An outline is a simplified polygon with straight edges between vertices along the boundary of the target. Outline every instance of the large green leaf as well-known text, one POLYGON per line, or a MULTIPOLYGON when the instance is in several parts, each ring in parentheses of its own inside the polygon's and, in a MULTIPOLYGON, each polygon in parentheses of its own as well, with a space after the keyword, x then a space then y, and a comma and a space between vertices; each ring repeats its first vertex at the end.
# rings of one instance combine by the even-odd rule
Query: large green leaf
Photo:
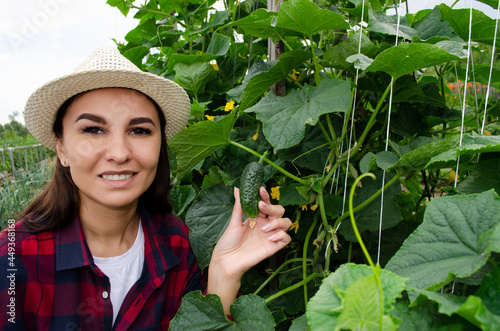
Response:
MULTIPOLYGON (((371 9, 369 12, 369 23, 367 29, 369 31, 389 35, 393 35, 395 36, 398 31, 397 16, 389 16, 382 12, 373 12, 371 9)), ((400 16, 399 32, 399 36, 405 39, 409 40, 418 34, 416 30, 410 27, 407 20, 405 16, 400 16)))
POLYGON ((431 159, 433 157, 441 154, 451 150, 455 148, 459 145, 459 136, 454 136, 443 140, 439 140, 425 145, 412 150, 404 154, 401 158, 393 167, 394 169, 411 170, 416 170, 423 169, 431 159))
MULTIPOLYGON (((471 38, 473 41, 486 43, 492 45, 494 40, 496 21, 492 18, 491 18, 479 10, 473 8, 471 38)), ((442 15, 442 19, 446 20, 462 40, 469 40, 469 29, 470 9, 452 9, 445 4, 440 4, 438 7, 442 15)))
MULTIPOLYGON (((500 68, 496 67, 491 68, 489 65, 483 64, 474 64, 473 69, 474 67, 474 78, 476 82, 486 85, 490 82, 490 86, 500 91, 500 68), (490 70, 491 72, 491 82, 490 79, 490 70)), ((459 67, 457 69, 458 78, 463 80, 465 76, 465 68, 459 67)), ((485 86, 481 86, 483 95, 486 93, 485 86)))
MULTIPOLYGON (((360 38, 359 33, 355 33, 344 41, 333 47, 327 49, 323 57, 323 66, 337 68, 343 70, 355 71, 353 64, 346 61, 347 58, 352 55, 358 54, 359 50, 360 38)), ((361 43, 361 53, 369 57, 374 57, 377 49, 375 45, 366 35, 362 34, 361 43)))
POLYGON ((204 62, 196 62, 192 64, 178 63, 174 66, 175 73, 176 72, 175 76, 174 81, 180 85, 185 89, 190 92, 192 92, 196 96, 199 92, 203 92, 206 84, 210 81, 216 77, 216 72, 212 66, 208 63, 204 62))
POLYGON ((185 129, 174 136, 169 142, 169 146, 176 155, 178 176, 180 179, 194 166, 219 148, 230 143, 229 136, 234 124, 234 112, 219 121, 215 122, 209 121, 202 121, 185 129))
MULTIPOLYGON (((395 199, 397 195, 401 193, 401 189, 400 185, 394 184, 384 190, 384 209, 382 219, 382 228, 384 229, 392 227, 398 224, 402 219, 395 199)), ((381 206, 381 197, 379 196, 370 203, 364 208, 355 214, 356 224, 360 233, 367 230, 374 231, 379 229, 381 206)), ((362 182, 364 188, 356 190, 354 200, 355 205, 359 205, 365 201, 381 188, 383 175, 381 171, 376 171, 376 180, 368 179, 362 182)), ((345 220, 339 228, 339 233, 347 240, 351 242, 357 242, 350 220, 345 220)), ((374 158, 379 162, 385 163, 381 159, 385 156, 377 154, 374 158)), ((386 173, 386 184, 394 175, 390 173, 386 173)))
POLYGON ((314 3, 307 0, 292 0, 281 4, 277 19, 276 26, 299 32, 309 36, 322 30, 331 29, 349 29, 350 25, 346 21, 341 15, 325 9, 322 9, 314 3))
POLYGON ((432 292, 423 290, 416 292, 438 304, 440 313, 450 316, 457 314, 463 317, 483 330, 500 330, 500 266, 498 266, 483 278, 484 280, 478 290, 474 294, 467 297, 462 297, 451 294, 432 292))
POLYGON ((285 149, 296 145, 304 139, 305 125, 315 125, 321 115, 336 112, 347 112, 350 106, 351 98, 350 82, 337 79, 323 79, 318 87, 305 87, 299 91, 293 89, 286 97, 278 97, 273 93, 269 93, 258 103, 254 106, 245 110, 245 112, 256 112, 257 118, 263 122, 263 133, 275 150, 285 149))
POLYGON ((427 40, 431 38, 436 36, 445 37, 458 42, 463 42, 463 40, 456 34, 447 21, 442 20, 442 15, 440 10, 436 7, 432 11, 421 20, 420 20, 413 25, 413 28, 417 30, 419 38, 423 40, 427 40))
POLYGON ((229 18, 232 12, 228 11, 216 11, 209 22, 204 22, 198 30, 192 32, 191 34, 199 33, 203 34, 207 33, 210 29, 213 29, 218 27, 224 24, 229 18))
POLYGON ((239 331, 274 330, 274 320, 272 314, 266 306, 265 300, 258 296, 254 295, 245 295, 236 299, 230 308, 233 320, 229 320, 224 313, 223 307, 219 297, 214 294, 208 294, 203 296, 200 291, 194 291, 186 294, 182 299, 181 307, 171 322, 169 330, 176 331, 187 331, 185 330, 200 331, 224 330, 239 331))
POLYGON ((208 266, 210 262, 212 249, 226 228, 231 216, 233 209, 230 190, 222 183, 205 190, 202 190, 187 212, 185 220, 190 229, 190 242, 197 259, 199 265, 202 269, 208 266))
POLYGON ((440 47, 434 45, 419 43, 403 43, 399 45, 385 50, 378 55, 370 66, 365 70, 375 72, 381 71, 387 73, 395 79, 419 69, 430 67, 436 65, 453 60, 460 60, 459 56, 452 54, 440 47))
POLYGON ((246 34, 254 37, 266 39, 272 37, 276 29, 272 22, 276 19, 277 13, 261 8, 253 12, 249 15, 232 23, 228 24, 237 26, 243 29, 246 34))
MULTIPOLYGON (((244 79, 241 85, 239 85, 232 89, 227 92, 228 99, 233 100, 239 103, 241 103, 242 94, 247 85, 251 78, 260 73, 269 71, 278 61, 268 61, 264 62, 261 58, 257 58, 250 68, 246 74, 244 79)), ((241 110, 241 105, 240 108, 241 110)))
MULTIPOLYGON (((380 312, 380 307, 378 299, 378 287, 374 285, 373 269, 365 265, 357 265, 348 263, 342 265, 331 275, 324 279, 320 288, 308 304, 306 313, 312 330, 321 331, 339 330, 345 328, 362 330, 364 326, 368 330, 378 330, 378 316, 373 320, 374 316, 380 312)), ((383 291, 384 307, 384 325, 391 325, 392 322, 386 314, 404 289, 405 279, 385 270, 381 270, 380 277, 383 291)))
POLYGON ((301 50, 292 50, 294 51, 287 52, 280 56, 277 62, 269 71, 260 73, 252 77, 248 82, 242 93, 242 98, 240 106, 240 110, 244 110, 253 105, 256 100, 260 97, 274 84, 281 79, 286 77, 292 70, 300 65, 311 57, 311 53, 301 50))
POLYGON ((494 245, 492 230, 500 231, 498 225, 500 221, 500 200, 493 190, 479 194, 444 197, 432 200, 428 205, 424 215, 424 221, 413 234, 409 236, 400 249, 385 267, 403 277, 409 277, 408 285, 413 288, 434 290, 448 283, 457 277, 463 278, 471 276, 485 264, 492 251, 498 249, 494 245))
POLYGON ((500 136, 473 136, 469 134, 464 134, 461 146, 457 146, 451 149, 440 154, 436 155, 431 158, 426 166, 429 167, 438 167, 449 162, 454 162, 459 155, 465 155, 479 153, 496 152, 500 152, 500 136))

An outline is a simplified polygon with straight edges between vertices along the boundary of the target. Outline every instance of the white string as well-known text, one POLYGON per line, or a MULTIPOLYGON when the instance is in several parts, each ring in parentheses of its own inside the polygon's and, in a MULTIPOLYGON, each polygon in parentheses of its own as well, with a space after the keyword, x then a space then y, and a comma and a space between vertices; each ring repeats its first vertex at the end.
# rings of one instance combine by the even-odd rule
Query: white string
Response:
MULTIPOLYGON (((385 186, 386 170, 384 170, 382 178, 381 199, 380 211, 379 226, 378 240, 377 259, 377 265, 379 265, 381 252, 381 246, 382 226, 383 218, 384 200, 385 186)), ((389 100, 388 119, 386 131, 386 138, 385 151, 388 151, 389 140, 390 128, 390 124, 392 109, 393 90, 394 84, 394 79, 392 76, 390 85, 391 84, 389 100)), ((400 25, 400 21, 399 8, 401 1, 399 0, 396 8, 397 24, 395 46, 398 46, 398 41, 400 25)))
MULTIPOLYGON (((470 7, 469 28, 468 45, 467 58, 467 62, 465 78, 464 83, 464 94, 462 108, 462 116, 460 136, 459 147, 462 146, 464 131, 465 115, 465 111, 467 91, 467 85, 469 72, 469 68, 471 53, 471 39, 472 21, 473 13, 472 0, 470 0, 470 7)), ((460 160, 460 155, 458 155, 457 160, 457 164, 455 173, 454 188, 458 187, 457 186, 458 180, 458 176, 460 160)))
MULTIPOLYGON (((346 167, 346 171, 344 185, 343 199, 342 214, 344 214, 345 210, 345 206, 347 198, 347 185, 349 170, 350 155, 351 151, 353 126, 354 124, 356 101, 357 87, 359 75, 359 68, 356 68, 355 85, 353 96, 352 109, 351 123, 349 135, 347 156, 346 167)), ((361 54, 362 37, 363 33, 364 16, 365 4, 365 0, 363 0, 362 7, 362 12, 360 24, 359 36, 358 55, 361 54)), ((334 232, 337 232, 338 228, 339 228, 341 223, 340 222, 334 232)))
POLYGON ((490 88, 492 76, 494 62, 495 56, 495 52, 496 42, 498 30, 499 20, 500 6, 500 2, 499 0, 496 16, 496 24, 493 42, 492 52, 492 56, 491 60, 489 77, 488 82, 486 95, 484 112, 482 126, 481 131, 481 135, 484 134, 485 125, 486 119, 486 115, 488 103, 490 88))
POLYGON ((455 74, 457 80, 458 94, 458 95, 460 106, 461 109, 462 107, 462 103, 461 90, 459 78, 457 70, 456 60, 455 62, 454 60, 455 74))

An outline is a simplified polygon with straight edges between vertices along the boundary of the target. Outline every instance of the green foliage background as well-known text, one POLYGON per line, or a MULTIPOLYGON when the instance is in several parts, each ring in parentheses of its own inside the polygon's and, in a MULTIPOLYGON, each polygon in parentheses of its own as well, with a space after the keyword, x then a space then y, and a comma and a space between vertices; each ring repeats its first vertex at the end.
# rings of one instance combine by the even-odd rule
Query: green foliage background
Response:
MULTIPOLYGON (((238 186, 243 166, 265 154, 266 186, 294 224, 290 232, 292 243, 281 253, 251 270, 242 281, 242 297, 233 305, 233 320, 226 319, 217 296, 187 295, 171 329, 307 330, 376 329, 432 330, 447 327, 493 330, 500 326, 500 300, 498 294, 500 217, 500 139, 498 129, 500 75, 497 44, 491 67, 496 21, 477 10, 454 9, 442 3, 431 9, 398 17, 387 14, 394 2, 377 0, 328 1, 286 0, 275 13, 263 1, 225 1, 223 9, 214 10, 214 0, 150 0, 141 5, 129 0, 107 0, 126 16, 132 8, 139 23, 118 46, 121 52, 143 70, 174 80, 186 89, 192 98, 192 111, 188 127, 169 141, 176 184, 172 192, 175 212, 191 226, 191 242, 201 267, 208 267, 212 248, 223 231, 232 209, 231 186, 238 186), (467 70, 469 17, 472 12, 471 50, 475 63, 467 70), (281 50, 276 60, 269 59, 269 39, 281 50), (382 217, 380 250, 378 250, 379 224, 382 217), (458 185, 454 184, 458 160, 458 185), (465 123, 461 137, 462 109, 465 123), (467 71, 470 83, 463 83, 467 71)), ((497 9, 498 0, 482 1, 497 9)))

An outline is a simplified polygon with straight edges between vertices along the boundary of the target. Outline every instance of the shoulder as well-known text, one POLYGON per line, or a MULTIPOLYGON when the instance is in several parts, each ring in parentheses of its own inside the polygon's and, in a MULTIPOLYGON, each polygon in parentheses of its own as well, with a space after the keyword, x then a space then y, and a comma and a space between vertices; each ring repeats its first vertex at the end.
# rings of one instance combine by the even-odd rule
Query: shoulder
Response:
POLYGON ((0 231, 0 252, 2 252, 6 247, 15 243, 17 247, 18 246, 24 247, 29 246, 29 242, 33 241, 37 241, 41 239, 48 239, 52 237, 52 233, 48 232, 39 232, 33 231, 26 227, 22 220, 15 222, 13 220, 9 220, 6 228, 0 231))

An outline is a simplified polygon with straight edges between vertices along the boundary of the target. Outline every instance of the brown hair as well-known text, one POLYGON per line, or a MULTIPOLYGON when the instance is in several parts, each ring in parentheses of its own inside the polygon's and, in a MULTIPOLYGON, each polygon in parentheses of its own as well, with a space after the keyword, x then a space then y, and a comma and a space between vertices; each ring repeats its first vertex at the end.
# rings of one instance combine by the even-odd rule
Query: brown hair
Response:
MULTIPOLYGON (((80 207, 80 199, 78 188, 74 183, 69 168, 63 167, 59 162, 55 162, 56 164, 51 181, 47 184, 45 188, 20 215, 20 217, 29 229, 35 231, 56 231, 62 228, 73 220, 78 215, 80 207)), ((162 213, 171 212, 172 209, 170 201, 170 169, 165 131, 166 121, 163 113, 155 101, 146 95, 147 98, 154 104, 159 116, 161 129, 161 145, 156 175, 151 185, 139 198, 139 203, 143 205, 151 213, 162 213)), ((53 131, 57 138, 61 138, 63 132, 62 121, 71 103, 84 92, 67 100, 58 110, 53 126, 53 131)))

